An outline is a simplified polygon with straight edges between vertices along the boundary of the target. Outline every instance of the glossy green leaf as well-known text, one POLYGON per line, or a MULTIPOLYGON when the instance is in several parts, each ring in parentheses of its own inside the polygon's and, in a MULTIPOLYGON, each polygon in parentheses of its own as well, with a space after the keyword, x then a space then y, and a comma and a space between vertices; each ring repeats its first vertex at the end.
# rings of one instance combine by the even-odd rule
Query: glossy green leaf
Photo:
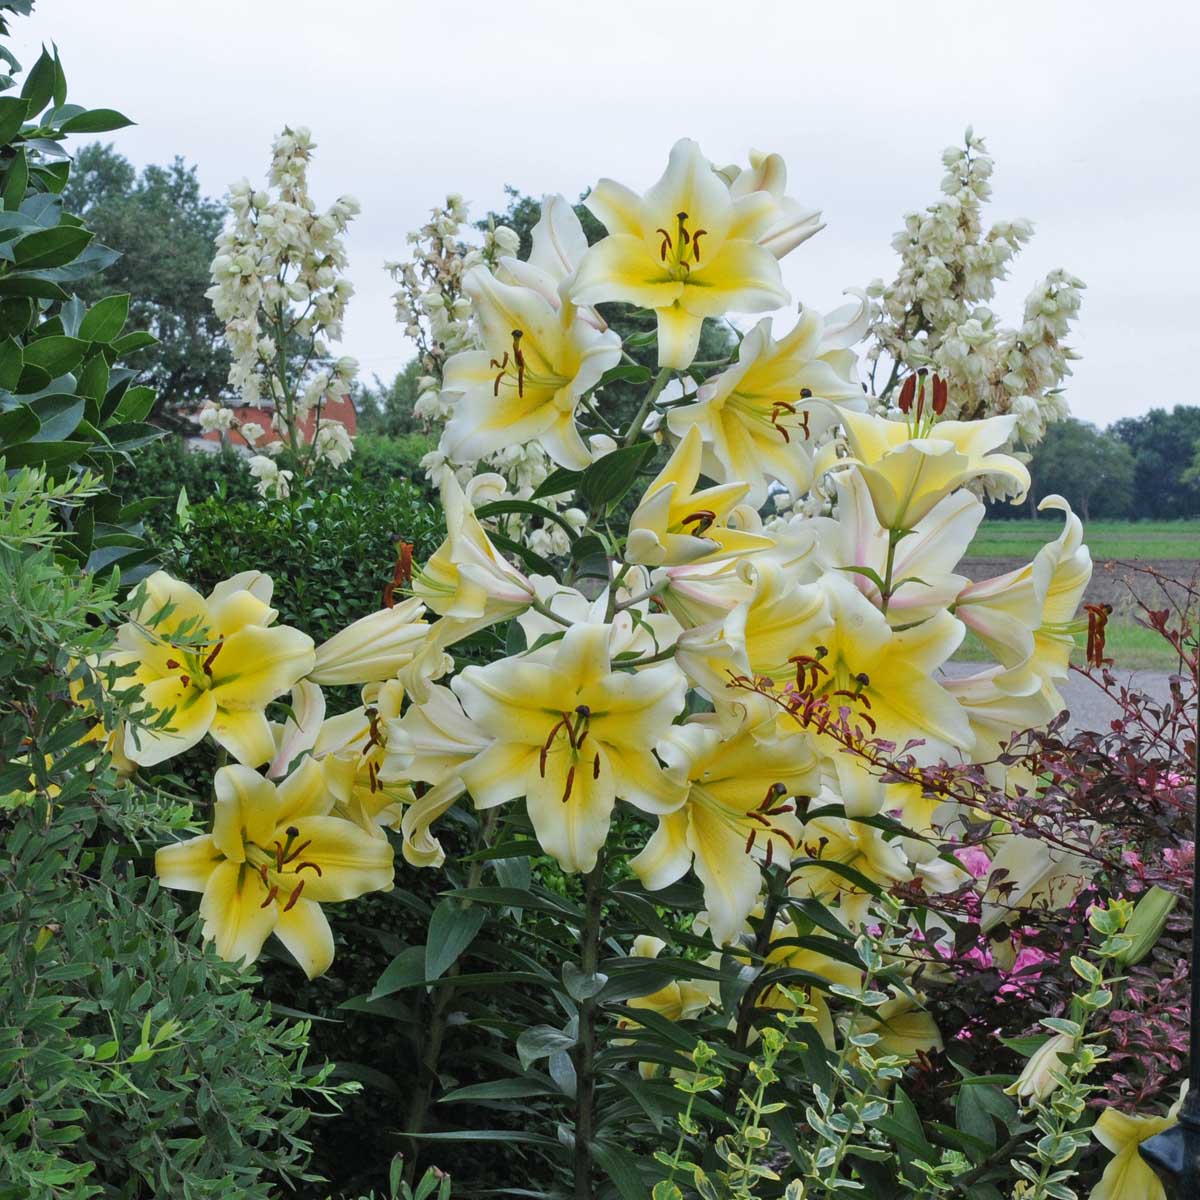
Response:
POLYGON ((644 464, 655 454, 656 446, 652 441, 641 441, 631 446, 618 449, 596 461, 583 471, 579 486, 580 496, 594 509, 615 505, 632 486, 644 464))
POLYGON ((134 122, 117 110, 102 108, 85 111, 70 118, 60 126, 61 132, 69 134, 85 133, 89 134, 109 132, 132 125, 134 122))
POLYGON ((89 309, 79 326, 78 335, 83 340, 94 342, 109 343, 119 335, 127 320, 130 302, 129 293, 105 297, 89 309))
POLYGON ((435 908, 429 923, 425 954, 425 980, 437 980, 454 964, 475 938, 484 922, 486 914, 482 907, 468 906, 452 898, 446 898, 435 908))
POLYGON ((60 225, 28 234, 14 244, 15 265, 21 270, 39 270, 64 266, 75 261, 94 238, 94 234, 85 228, 68 225, 60 225))
POLYGON ((26 442, 37 434, 40 428, 40 422, 35 412, 27 405, 20 405, 12 409, 0 413, 0 448, 5 450, 7 466, 19 465, 11 462, 7 449, 26 442))

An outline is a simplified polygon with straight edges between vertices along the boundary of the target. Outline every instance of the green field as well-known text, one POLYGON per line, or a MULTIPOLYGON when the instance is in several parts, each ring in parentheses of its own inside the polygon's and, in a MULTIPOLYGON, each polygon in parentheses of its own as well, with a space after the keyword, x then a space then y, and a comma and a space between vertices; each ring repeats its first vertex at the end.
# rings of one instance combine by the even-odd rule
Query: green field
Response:
MULTIPOLYGON (((1106 656, 1112 659, 1116 671, 1145 670, 1173 671, 1178 669, 1178 659, 1167 642, 1158 634, 1127 619, 1110 621, 1106 633, 1106 656)), ((962 645, 954 656, 955 661, 984 663, 994 661, 994 656, 969 629, 962 645)), ((1081 635, 1077 652, 1071 660, 1079 666, 1083 663, 1083 639, 1081 635)))
MULTIPOLYGON (((1099 521, 1085 522, 1085 538, 1094 559, 1177 559, 1200 560, 1200 520, 1170 521, 1099 521)), ((969 547, 967 557, 1013 557, 1028 559, 1043 545, 1058 536, 1063 521, 1056 513, 1037 519, 1009 520, 986 520, 969 547)))

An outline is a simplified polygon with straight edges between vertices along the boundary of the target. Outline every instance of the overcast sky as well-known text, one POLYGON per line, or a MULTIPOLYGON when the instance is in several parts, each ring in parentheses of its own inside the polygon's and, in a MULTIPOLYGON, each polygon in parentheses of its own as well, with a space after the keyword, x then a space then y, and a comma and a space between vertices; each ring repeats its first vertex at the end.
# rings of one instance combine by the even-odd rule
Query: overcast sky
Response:
POLYGON ((348 191, 363 203, 348 242, 354 286, 344 346, 371 373, 389 378, 413 353, 393 321, 382 261, 405 255, 404 237, 448 191, 462 192, 478 215, 503 202, 503 184, 574 197, 604 174, 640 189, 657 179, 674 140, 691 135, 717 163, 741 160, 751 146, 785 155, 790 194, 823 210, 829 228, 784 260, 785 279, 795 299, 824 309, 838 305, 842 289, 895 273, 890 239, 904 213, 936 199, 942 149, 973 123, 997 159, 991 216, 1032 218, 1037 232, 994 304, 1005 324, 1018 322, 1023 296, 1045 271, 1063 265, 1089 284, 1073 344, 1083 354, 1068 392, 1076 416, 1096 422, 1197 398, 1177 389, 1179 357, 1195 347, 1200 91, 1200 7, 1193 0, 944 2, 816 4, 810 1, 514 0, 500 3, 471 0, 205 0, 39 0, 34 17, 13 21, 13 48, 28 68, 42 40, 58 42, 74 103, 119 108, 139 124, 110 136, 135 165, 186 157, 212 195, 240 176, 262 181, 272 137, 285 123, 310 125, 318 143, 312 191, 320 204, 348 191))

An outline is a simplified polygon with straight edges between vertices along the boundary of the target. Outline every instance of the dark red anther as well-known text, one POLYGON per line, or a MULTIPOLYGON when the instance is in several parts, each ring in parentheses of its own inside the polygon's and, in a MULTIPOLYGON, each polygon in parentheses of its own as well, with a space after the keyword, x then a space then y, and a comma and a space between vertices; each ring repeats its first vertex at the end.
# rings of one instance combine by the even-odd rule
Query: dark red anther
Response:
POLYGON ((700 263, 700 240, 702 236, 706 235, 708 231, 702 228, 696 231, 692 238, 692 250, 694 261, 700 263))
POLYGON ((288 901, 284 906, 282 911, 286 913, 295 905, 300 897, 304 887, 304 882, 302 879, 290 895, 288 901))
POLYGON ((568 768, 564 790, 562 797, 562 803, 566 803, 570 798, 574 782, 576 767, 573 765, 568 768))
POLYGON ((314 862, 306 860, 298 864, 295 869, 295 874, 299 874, 304 868, 310 868, 314 870, 319 878, 322 876, 323 872, 320 866, 314 862))
POLYGON ((202 668, 206 675, 212 676, 212 665, 223 647, 223 639, 218 641, 211 652, 203 661, 202 668))
POLYGON ((181 665, 180 661, 173 659, 168 659, 165 664, 168 670, 173 670, 178 669, 181 665))
POLYGON ((768 838, 767 843, 767 848, 765 861, 765 865, 769 867, 773 864, 773 847, 774 843, 772 838, 768 838))
POLYGON ((933 378, 933 411, 940 417, 945 411, 948 400, 948 386, 945 380, 935 374, 933 378))
POLYGON ((916 393, 917 379, 915 375, 910 374, 905 380, 901 388, 898 403, 900 410, 906 414, 910 412, 916 393))
POLYGON ((397 555, 391 582, 384 587, 382 598, 383 607, 390 608, 395 606, 395 591, 401 587, 411 585, 413 574, 412 564, 414 547, 412 543, 400 539, 397 543, 397 555))
POLYGON ((181 685, 186 689, 190 684, 190 676, 185 674, 180 677, 181 685))
POLYGON ((673 248, 673 243, 670 235, 667 230, 660 227, 655 230, 662 235, 662 241, 660 245, 660 261, 666 261, 668 251, 673 248))
POLYGON ((512 331, 513 353, 517 369, 518 389, 518 395, 523 397, 524 379, 526 364, 525 359, 520 349, 520 341, 523 335, 523 330, 517 329, 512 331))
POLYGON ((260 908, 265 909, 271 905, 275 900, 278 894, 279 889, 277 885, 271 885, 266 898, 260 905, 260 908))
POLYGON ((686 526, 695 522, 696 527, 694 534, 701 537, 716 521, 716 514, 711 510, 698 510, 683 518, 681 525, 686 526))
POLYGON ((1088 615, 1088 625, 1086 658, 1089 665, 1098 667, 1104 664, 1104 657, 1107 621, 1112 611, 1112 606, 1108 604, 1085 604, 1084 608, 1088 615))
POLYGON ((593 758, 593 779, 598 779, 599 777, 601 764, 600 763, 600 756, 598 751, 593 758))
POLYGON ((754 846, 757 834, 757 829, 752 828, 745 844, 745 853, 750 854, 754 846))

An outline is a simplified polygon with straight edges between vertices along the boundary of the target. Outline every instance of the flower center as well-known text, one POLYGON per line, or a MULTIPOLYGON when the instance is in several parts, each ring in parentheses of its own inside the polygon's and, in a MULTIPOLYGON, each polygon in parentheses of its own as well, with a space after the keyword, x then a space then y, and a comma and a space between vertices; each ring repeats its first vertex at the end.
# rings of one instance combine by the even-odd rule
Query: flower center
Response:
POLYGON ((925 436, 930 432, 937 419, 944 414, 948 401, 948 387, 946 381, 936 374, 928 375, 927 368, 922 367, 914 374, 909 375, 902 386, 898 401, 898 406, 909 422, 912 437, 925 436))
POLYGON ((219 638, 213 643, 207 643, 196 646, 179 647, 168 643, 173 655, 165 660, 167 671, 178 672, 180 683, 183 688, 201 691, 207 690, 213 684, 213 665, 223 647, 224 638, 219 638))
POLYGON ((288 912, 301 897, 305 881, 301 876, 303 871, 312 870, 319 878, 324 874, 319 864, 302 856, 312 840, 300 841, 300 830, 293 825, 284 829, 284 841, 274 839, 271 851, 252 843, 246 843, 246 863, 256 871, 266 895, 259 907, 266 909, 282 894, 288 895, 281 911, 288 912))
MULTIPOLYGON (((588 736, 591 711, 587 705, 579 704, 573 713, 561 712, 559 720, 552 726, 539 754, 539 774, 544 778, 546 774, 549 756, 561 736, 565 739, 566 744, 562 748, 570 757, 561 799, 564 804, 570 799, 575 782, 577 769, 585 756, 583 752, 584 743, 588 736)), ((598 748, 593 754, 589 765, 593 779, 598 779, 600 772, 600 756, 598 748)))
POLYGON ((497 371, 493 385, 493 395, 498 397, 501 387, 515 388, 519 397, 524 398, 527 383, 535 387, 556 391, 567 384, 570 380, 554 373, 538 373, 530 370, 528 361, 521 347, 524 330, 516 329, 511 332, 512 348, 505 351, 501 359, 492 358, 489 365, 497 371))
POLYGON ((662 226, 655 230, 660 236, 660 261, 666 264, 673 278, 685 279, 694 265, 699 265, 701 260, 701 239, 709 232, 701 227, 690 232, 687 227, 689 216, 688 212, 678 212, 673 233, 662 226))

